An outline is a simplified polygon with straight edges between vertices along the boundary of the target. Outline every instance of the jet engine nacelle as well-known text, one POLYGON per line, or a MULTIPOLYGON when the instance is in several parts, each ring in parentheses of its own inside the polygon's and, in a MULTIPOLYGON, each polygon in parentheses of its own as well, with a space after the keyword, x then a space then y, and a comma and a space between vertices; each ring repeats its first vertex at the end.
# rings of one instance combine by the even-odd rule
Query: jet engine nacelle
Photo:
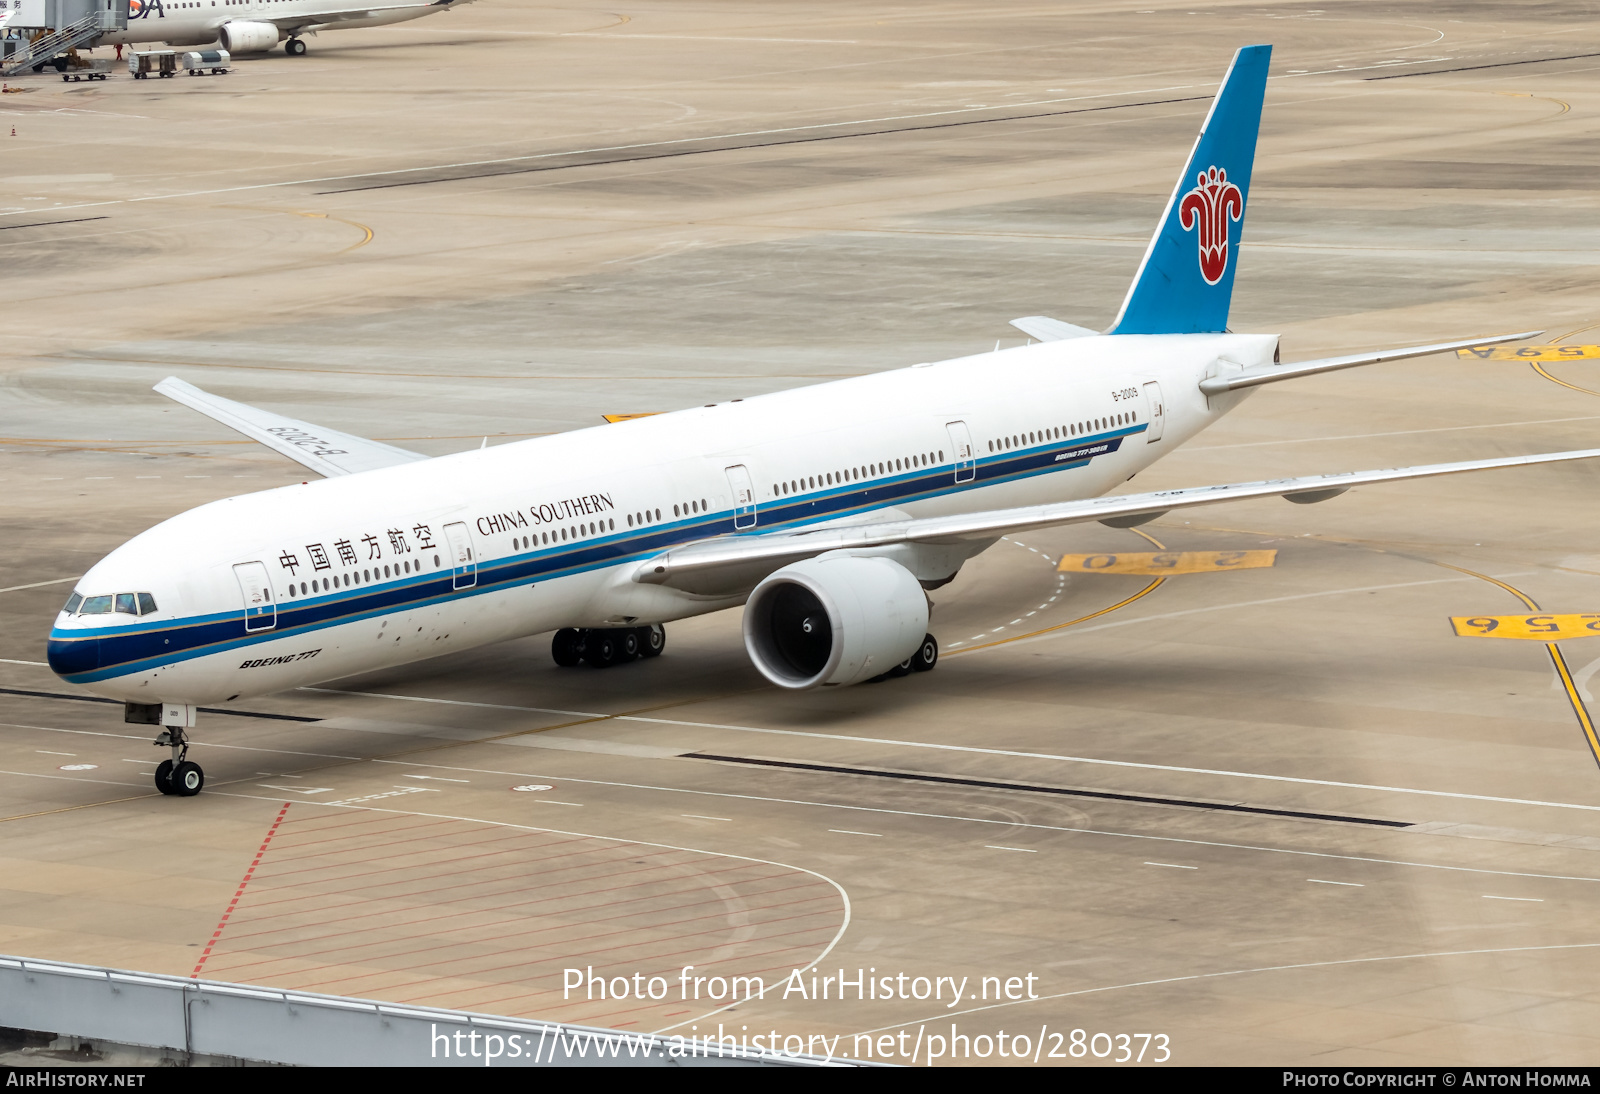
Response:
POLYGON ((231 53, 256 53, 268 51, 279 42, 281 36, 278 28, 272 23, 248 21, 234 21, 224 24, 219 31, 219 36, 222 46, 231 53))
POLYGON ((784 567, 764 579, 749 596, 742 621, 747 652, 761 673, 775 685, 794 690, 854 684, 879 675, 908 659, 919 648, 928 629, 928 601, 918 581, 903 565, 885 558, 842 555, 824 555, 784 567))

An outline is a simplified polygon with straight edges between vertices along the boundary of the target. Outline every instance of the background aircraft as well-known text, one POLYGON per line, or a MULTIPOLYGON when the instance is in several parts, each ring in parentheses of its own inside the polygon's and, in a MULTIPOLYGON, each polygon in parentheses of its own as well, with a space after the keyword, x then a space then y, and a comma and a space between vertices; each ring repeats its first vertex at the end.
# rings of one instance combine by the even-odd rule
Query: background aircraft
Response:
POLYGON ((286 55, 299 56, 308 51, 302 36, 326 31, 387 25, 424 17, 473 0, 404 0, 372 6, 350 6, 346 0, 131 0, 127 28, 106 33, 95 41, 94 45, 117 45, 162 42, 175 46, 219 44, 233 54, 263 53, 283 41, 286 55))

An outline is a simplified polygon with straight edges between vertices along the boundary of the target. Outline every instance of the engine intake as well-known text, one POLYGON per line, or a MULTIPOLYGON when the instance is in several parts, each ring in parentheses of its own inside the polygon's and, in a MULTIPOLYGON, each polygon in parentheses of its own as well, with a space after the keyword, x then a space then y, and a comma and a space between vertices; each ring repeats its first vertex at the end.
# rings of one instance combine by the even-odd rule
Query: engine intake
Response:
POLYGON ((251 21, 232 21, 223 25, 218 32, 222 47, 231 53, 255 53, 268 51, 279 42, 281 36, 278 27, 271 23, 251 21))
POLYGON ((753 663, 770 682, 788 689, 801 690, 824 686, 844 686, 870 679, 901 663, 918 650, 927 631, 928 600, 916 578, 906 568, 886 558, 826 555, 784 567, 764 579, 748 597, 743 620, 744 641, 753 663))

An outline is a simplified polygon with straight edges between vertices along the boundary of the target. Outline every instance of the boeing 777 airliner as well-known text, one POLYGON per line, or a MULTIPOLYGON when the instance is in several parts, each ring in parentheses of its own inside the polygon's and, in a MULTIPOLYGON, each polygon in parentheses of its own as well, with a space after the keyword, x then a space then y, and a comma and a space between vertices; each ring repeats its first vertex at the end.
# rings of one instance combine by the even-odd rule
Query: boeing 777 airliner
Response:
POLYGON ((927 595, 1006 533, 1093 520, 1125 528, 1186 507, 1273 495, 1308 504, 1357 486, 1491 468, 1596 458, 1600 449, 1112 496, 1102 496, 1233 409, 1258 385, 1344 368, 1529 337, 1535 332, 1280 365, 1277 335, 1233 334, 1226 327, 1271 47, 1241 48, 1218 94, 1114 324, 1102 334, 1039 316, 1013 321, 1039 343, 432 459, 216 397, 172 377, 155 389, 314 469, 324 480, 215 501, 165 521, 110 553, 80 580, 49 635, 48 663, 65 680, 126 703, 126 720, 162 727, 156 743, 173 749, 155 776, 163 793, 192 796, 205 780, 186 750, 198 706, 269 693, 552 630, 557 661, 603 665, 660 652, 666 622, 744 604, 743 639, 756 668, 778 688, 838 687, 935 665, 927 595))

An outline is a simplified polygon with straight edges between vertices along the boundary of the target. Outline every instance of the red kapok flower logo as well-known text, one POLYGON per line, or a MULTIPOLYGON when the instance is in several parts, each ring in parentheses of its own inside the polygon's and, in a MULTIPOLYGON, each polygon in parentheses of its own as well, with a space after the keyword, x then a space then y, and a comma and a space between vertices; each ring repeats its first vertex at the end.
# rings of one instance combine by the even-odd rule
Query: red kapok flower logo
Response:
POLYGON ((1197 186, 1183 196, 1180 206, 1180 224, 1186 232, 1198 229, 1198 257, 1201 273, 1207 284, 1218 284, 1226 269, 1229 255, 1229 220, 1238 221, 1243 216, 1244 199, 1238 187, 1228 181, 1225 170, 1212 166, 1197 176, 1197 186))

